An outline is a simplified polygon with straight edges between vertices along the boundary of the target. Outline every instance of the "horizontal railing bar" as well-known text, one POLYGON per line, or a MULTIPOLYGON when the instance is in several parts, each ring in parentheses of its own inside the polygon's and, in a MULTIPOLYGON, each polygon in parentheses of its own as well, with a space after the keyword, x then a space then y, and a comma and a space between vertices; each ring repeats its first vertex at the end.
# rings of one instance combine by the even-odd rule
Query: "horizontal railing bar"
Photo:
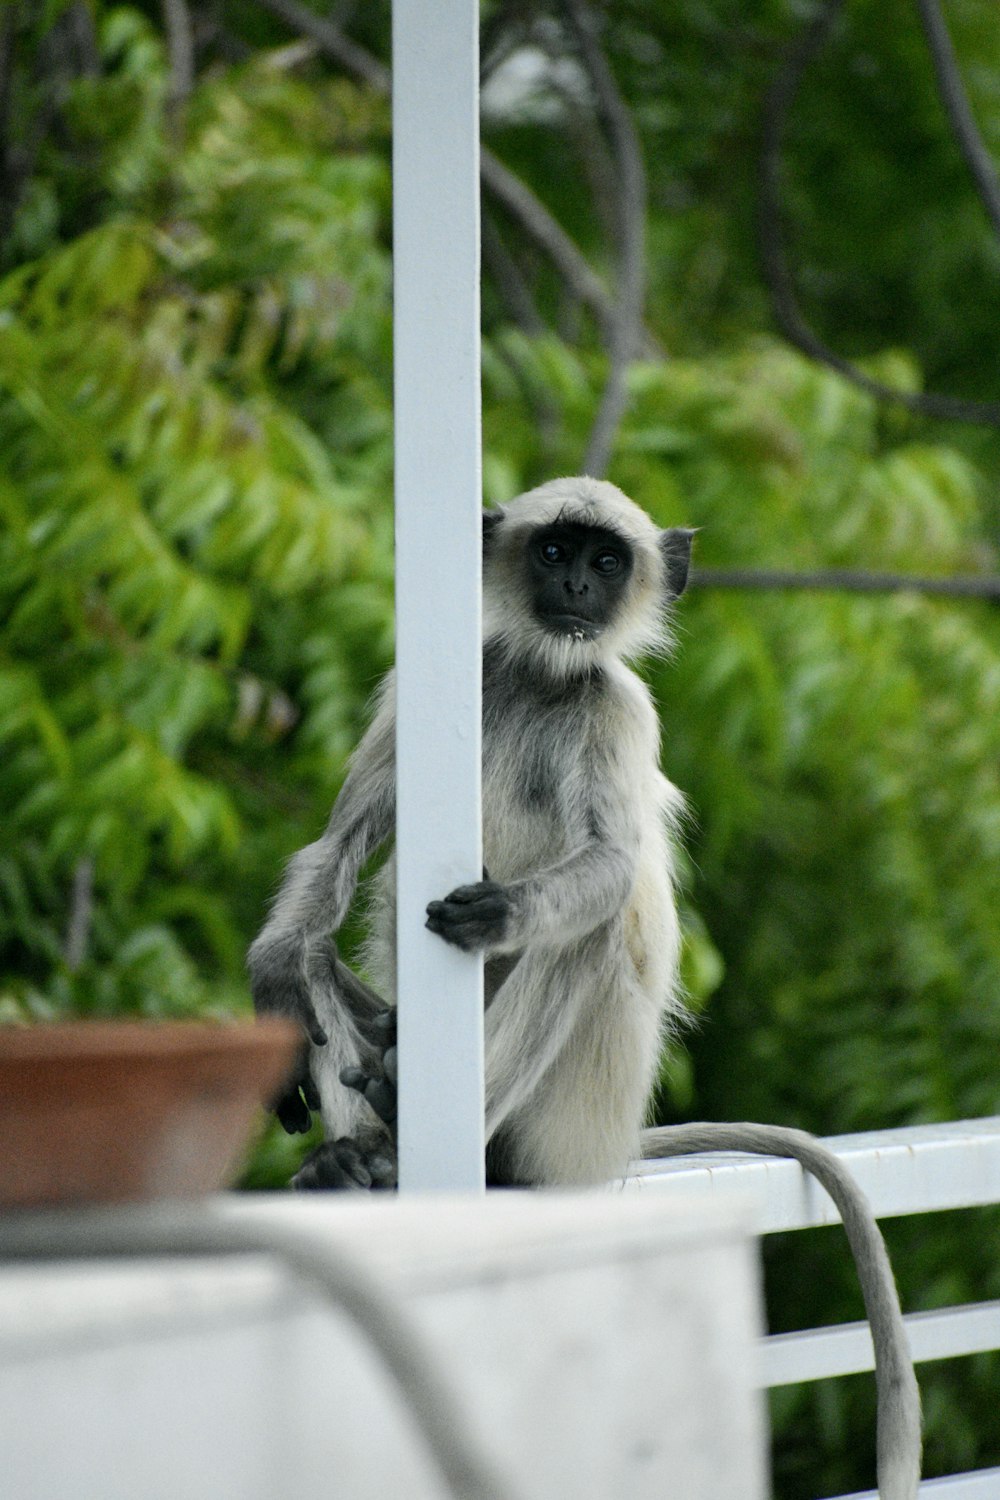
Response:
MULTIPOLYGON (((1000 1467, 922 1481, 918 1493, 921 1500, 996 1500, 1000 1493, 1000 1467)), ((874 1490, 838 1497, 838 1500, 879 1500, 878 1492, 874 1490)))
MULTIPOLYGON (((844 1162, 866 1194, 877 1217, 887 1217, 1000 1203, 1000 1116, 980 1119, 825 1138, 825 1144, 844 1162)), ((631 1189, 691 1195, 739 1189, 756 1208, 755 1227, 762 1234, 839 1222, 839 1215, 827 1193, 793 1161, 725 1153, 634 1162, 627 1184, 631 1189)))
MULTIPOLYGON (((768 1388, 873 1370, 874 1362, 870 1329, 867 1321, 768 1336, 761 1341, 761 1384, 768 1388)), ((1000 1348, 1000 1300, 907 1315, 904 1319, 914 1362, 962 1356, 1000 1348)))

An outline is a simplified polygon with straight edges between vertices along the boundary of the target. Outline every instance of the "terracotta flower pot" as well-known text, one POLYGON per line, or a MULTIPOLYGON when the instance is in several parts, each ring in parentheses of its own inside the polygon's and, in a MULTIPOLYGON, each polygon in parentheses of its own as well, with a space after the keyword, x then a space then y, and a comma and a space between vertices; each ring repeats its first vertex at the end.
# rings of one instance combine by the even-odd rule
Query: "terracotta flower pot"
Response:
POLYGON ((300 1036, 291 1022, 270 1020, 231 1024, 136 1021, 89 1021, 0 1028, 0 1206, 23 1206, 120 1202, 204 1194, 228 1184, 239 1169, 260 1106, 273 1096, 291 1064, 300 1036))

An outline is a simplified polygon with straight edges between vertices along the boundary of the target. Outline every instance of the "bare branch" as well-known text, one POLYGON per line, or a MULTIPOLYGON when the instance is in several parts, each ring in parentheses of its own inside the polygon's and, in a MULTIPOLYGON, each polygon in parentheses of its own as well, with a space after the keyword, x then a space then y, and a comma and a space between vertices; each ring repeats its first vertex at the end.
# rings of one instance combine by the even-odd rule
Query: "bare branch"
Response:
POLYGON ((17 0, 0 13, 0 233, 5 233, 9 223, 13 220, 16 204, 20 194, 10 130, 15 48, 15 30, 18 17, 17 0))
POLYGON ((167 103, 167 113, 172 131, 177 137, 181 134, 185 107, 194 86, 195 70, 192 28, 186 0, 162 0, 169 59, 169 87, 167 103))
POLYGON ((335 23, 318 15, 298 0, 258 0, 258 4, 293 29, 307 36, 315 42, 323 53, 368 84, 377 92, 388 95, 391 88, 391 74, 389 69, 364 48, 357 44, 335 23))
POLYGON ((781 160, 783 140, 790 110, 807 67, 823 47, 841 10, 843 0, 829 0, 807 27, 774 82, 765 103, 759 173, 758 237, 763 273, 770 293, 775 320, 784 337, 808 356, 824 364, 879 400, 900 405, 915 413, 941 419, 1000 425, 1000 404, 975 401, 940 394, 905 392, 875 379, 831 349, 805 321, 796 296, 786 254, 781 189, 781 160))
POLYGON ((543 333, 545 325, 519 267, 507 248, 492 216, 484 212, 481 225, 483 258, 514 322, 528 335, 537 335, 543 333))
POLYGON ((584 0, 564 0, 569 22, 592 85, 616 159, 618 195, 618 296, 609 338, 610 370, 587 447, 584 464, 585 472, 600 478, 606 471, 615 437, 627 404, 627 372, 642 343, 645 278, 646 179, 641 147, 631 116, 596 37, 593 15, 584 0))
MULTIPOLYGON (((594 314, 604 340, 610 340, 615 320, 614 302, 600 277, 594 272, 582 252, 533 191, 486 147, 482 147, 480 165, 482 183, 541 251, 547 256, 571 291, 594 314)), ((380 93, 388 96, 391 90, 391 71, 330 21, 316 15, 297 0, 257 0, 262 7, 316 43, 320 51, 380 93)), ((658 353, 658 346, 650 334, 644 332, 643 347, 646 353, 658 353)))
POLYGON ((78 0, 67 12, 67 23, 73 36, 77 57, 80 76, 93 79, 100 75, 100 54, 93 15, 89 6, 82 0, 78 0))
POLYGON ((689 587, 704 589, 849 592, 860 593, 887 593, 910 592, 953 598, 979 598, 1000 601, 1000 575, 961 575, 944 578, 844 569, 830 569, 801 572, 774 569, 714 568, 697 567, 689 580, 689 587))
POLYGON ((916 0, 934 65, 940 94, 953 130, 995 231, 1000 235, 1000 188, 995 169, 978 130, 965 93, 952 43, 939 7, 935 0, 916 0))
POLYGON ((67 968, 74 974, 81 968, 87 957, 93 913, 94 861, 90 856, 84 856, 78 862, 74 871, 71 904, 64 946, 64 957, 67 968))
POLYGON ((593 312, 604 339, 611 339, 615 318, 614 303, 604 284, 571 238, 527 185, 484 146, 481 150, 481 177, 484 185, 551 261, 573 294, 593 312))

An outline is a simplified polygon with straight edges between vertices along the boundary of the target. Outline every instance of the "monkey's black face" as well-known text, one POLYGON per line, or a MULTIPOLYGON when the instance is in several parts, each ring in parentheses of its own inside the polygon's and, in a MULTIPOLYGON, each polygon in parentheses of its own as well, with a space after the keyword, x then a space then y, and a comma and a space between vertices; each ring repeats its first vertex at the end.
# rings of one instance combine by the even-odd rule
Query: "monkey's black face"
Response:
POLYGON ((582 640, 594 640, 614 618, 626 593, 633 566, 632 547, 614 531, 570 522, 557 522, 535 530, 527 546, 527 566, 535 616, 551 633, 582 640))

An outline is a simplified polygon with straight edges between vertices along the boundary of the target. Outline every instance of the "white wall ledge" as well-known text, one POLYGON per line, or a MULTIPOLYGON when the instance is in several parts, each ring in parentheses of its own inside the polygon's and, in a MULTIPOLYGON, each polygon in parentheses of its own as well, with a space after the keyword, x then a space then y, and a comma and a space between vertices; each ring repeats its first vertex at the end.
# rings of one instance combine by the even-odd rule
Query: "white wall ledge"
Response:
MULTIPOLYGON (((667 1492, 692 1500, 763 1500, 767 1492, 764 1419, 756 1389, 760 1312, 755 1246, 738 1202, 649 1201, 627 1195, 504 1195, 486 1198, 390 1200, 246 1196, 214 1203, 231 1222, 269 1220, 361 1256, 424 1338, 459 1399, 473 1436, 508 1477, 519 1500, 570 1494, 583 1500, 659 1500, 667 1492), (723 1432, 713 1416, 721 1404, 728 1414, 723 1432)), ((275 1260, 253 1256, 16 1264, 0 1267, 0 1444, 5 1496, 13 1500, 135 1500, 259 1500, 332 1488, 345 1500, 385 1493, 435 1500, 444 1492, 395 1389, 371 1348, 347 1319, 275 1260)))

